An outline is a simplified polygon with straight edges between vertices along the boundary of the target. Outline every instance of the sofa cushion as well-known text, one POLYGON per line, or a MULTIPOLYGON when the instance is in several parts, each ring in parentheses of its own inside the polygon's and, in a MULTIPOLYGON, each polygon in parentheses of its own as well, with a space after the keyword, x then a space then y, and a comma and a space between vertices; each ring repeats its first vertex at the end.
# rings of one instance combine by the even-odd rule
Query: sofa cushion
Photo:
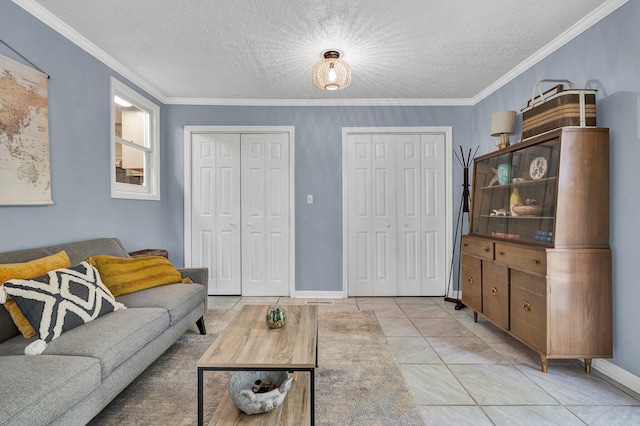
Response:
MULTIPOLYGON (((41 275, 56 269, 70 267, 71 265, 70 260, 64 249, 56 254, 25 262, 4 264, 0 265, 0 285, 9 280, 14 279, 30 279, 41 275)), ((29 322, 24 316, 16 304, 13 300, 7 300, 4 305, 11 316, 12 320, 24 337, 29 338, 35 336, 36 332, 29 322)))
POLYGON ((14 300, 29 322, 33 325, 41 339, 47 342, 57 338, 63 333, 105 314, 122 308, 101 281, 97 270, 85 261, 79 265, 74 267, 57 269, 39 277, 28 280, 13 279, 4 283, 4 290, 14 300))
POLYGON ((101 367, 101 374, 104 379, 111 371, 163 332, 169 327, 169 315, 165 309, 157 308, 136 308, 116 311, 74 329, 49 343, 44 353, 48 355, 69 355, 93 357, 99 359, 101 367))
POLYGON ((137 258, 125 258, 103 255, 105 256, 93 256, 86 260, 97 268, 105 284, 116 297, 122 295, 154 287, 172 283, 176 283, 181 281, 181 274, 166 258, 159 256, 153 256, 137 258))
POLYGON ((129 308, 142 307, 152 307, 163 308, 168 311, 171 325, 175 324, 188 313, 192 311, 207 298, 207 290, 205 286, 198 284, 170 284, 150 289, 136 292, 117 297, 118 302, 122 303, 129 308))
POLYGON ((15 356, 0 356, 0 392, 0 424, 7 425, 48 424, 100 385, 100 367, 99 362, 96 358, 65 356, 51 356, 29 357, 22 355, 15 356))
POLYGON ((13 337, 21 334, 12 319, 7 309, 0 307, 0 343, 12 338, 13 337))

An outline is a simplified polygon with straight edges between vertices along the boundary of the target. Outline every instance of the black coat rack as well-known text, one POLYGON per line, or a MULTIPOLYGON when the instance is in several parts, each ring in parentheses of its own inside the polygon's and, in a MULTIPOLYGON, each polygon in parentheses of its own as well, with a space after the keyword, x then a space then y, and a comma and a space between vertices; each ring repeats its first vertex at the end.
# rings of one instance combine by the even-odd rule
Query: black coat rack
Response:
MULTIPOLYGON (((480 146, 478 146, 472 156, 472 149, 470 149, 466 157, 461 145, 460 147, 460 157, 454 149, 455 155, 463 169, 463 174, 462 195, 458 212, 455 229, 453 249, 449 274, 449 283, 446 294, 448 295, 450 290, 453 278, 453 271, 457 249, 460 247, 461 234, 464 226, 464 218, 467 217, 467 223, 469 223, 469 214, 470 210, 469 205, 470 196, 469 185, 469 168, 480 146)), ((459 300, 460 286, 460 279, 458 279, 458 284, 456 294, 456 298, 445 297, 445 301, 456 303, 455 309, 460 310, 466 306, 459 300)), ((457 265, 457 274, 460 278, 460 272, 461 260, 459 257, 457 265)))

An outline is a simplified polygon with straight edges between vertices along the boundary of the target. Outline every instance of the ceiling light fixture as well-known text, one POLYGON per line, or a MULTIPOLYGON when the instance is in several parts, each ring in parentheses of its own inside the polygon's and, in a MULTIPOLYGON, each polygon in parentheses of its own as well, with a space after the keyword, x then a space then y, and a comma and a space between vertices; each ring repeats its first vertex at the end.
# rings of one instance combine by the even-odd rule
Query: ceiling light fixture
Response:
POLYGON ((313 83, 316 87, 322 90, 336 90, 345 88, 351 83, 351 70, 350 66, 346 61, 339 59, 341 55, 339 51, 334 50, 330 50, 323 53, 324 58, 314 64, 312 73, 313 83))

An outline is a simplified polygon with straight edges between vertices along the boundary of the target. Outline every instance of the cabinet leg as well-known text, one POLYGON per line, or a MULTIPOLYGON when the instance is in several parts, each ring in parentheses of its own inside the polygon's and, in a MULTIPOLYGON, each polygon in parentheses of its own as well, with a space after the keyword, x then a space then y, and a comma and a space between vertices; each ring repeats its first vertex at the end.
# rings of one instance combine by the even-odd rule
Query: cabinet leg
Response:
POLYGON ((541 364, 541 371, 544 373, 548 372, 547 371, 547 358, 544 354, 540 354, 541 364))
POLYGON ((589 374, 591 373, 591 369, 592 359, 584 359, 585 371, 588 375, 589 374))
POLYGON ((478 319, 478 313, 474 311, 473 313, 474 321, 475 322, 477 323, 478 319))

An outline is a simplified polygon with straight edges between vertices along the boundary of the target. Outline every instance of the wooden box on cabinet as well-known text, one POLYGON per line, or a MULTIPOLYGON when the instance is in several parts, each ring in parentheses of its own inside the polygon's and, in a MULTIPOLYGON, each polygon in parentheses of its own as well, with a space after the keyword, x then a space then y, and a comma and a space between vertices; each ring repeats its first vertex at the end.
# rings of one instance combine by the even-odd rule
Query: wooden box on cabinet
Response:
POLYGON ((542 370, 546 371, 547 359, 564 358, 581 358, 585 360, 585 369, 589 372, 592 358, 612 358, 612 316, 611 251, 609 247, 609 129, 589 127, 566 127, 534 137, 504 149, 474 159, 474 167, 470 232, 462 240, 462 301, 474 311, 474 316, 482 315, 537 351, 541 356, 542 370))

